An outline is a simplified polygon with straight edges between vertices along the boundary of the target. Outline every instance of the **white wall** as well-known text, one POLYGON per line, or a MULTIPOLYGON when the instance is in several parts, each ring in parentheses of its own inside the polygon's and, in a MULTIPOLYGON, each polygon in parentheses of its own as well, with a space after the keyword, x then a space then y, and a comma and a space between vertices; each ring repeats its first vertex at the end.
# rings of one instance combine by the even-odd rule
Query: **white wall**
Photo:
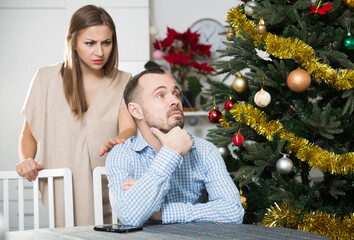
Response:
POLYGON ((226 25, 226 15, 229 9, 239 5, 241 1, 239 0, 168 0, 150 0, 151 17, 152 23, 159 27, 159 34, 155 37, 160 38, 165 37, 167 27, 172 27, 177 31, 182 32, 186 31, 193 23, 202 18, 211 18, 219 21, 222 25, 226 25))

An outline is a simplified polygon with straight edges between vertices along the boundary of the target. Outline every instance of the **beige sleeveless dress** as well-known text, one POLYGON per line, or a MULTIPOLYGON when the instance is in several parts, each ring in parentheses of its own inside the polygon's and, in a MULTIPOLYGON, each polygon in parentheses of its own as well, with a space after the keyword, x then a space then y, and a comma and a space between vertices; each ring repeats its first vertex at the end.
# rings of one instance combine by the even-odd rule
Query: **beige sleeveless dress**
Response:
MULTIPOLYGON (((94 168, 98 166, 104 166, 106 155, 99 157, 99 147, 112 137, 118 135, 118 113, 120 108, 126 107, 123 98, 123 91, 132 75, 119 70, 116 79, 104 78, 89 108, 80 121, 72 112, 64 95, 60 70, 62 63, 56 65, 40 68, 32 81, 22 111, 38 144, 37 161, 43 164, 45 169, 66 167, 71 169, 73 176, 74 222, 76 226, 94 224, 93 189, 92 173, 94 168)), ((55 178, 55 203, 56 227, 65 227, 63 192, 63 181, 55 178)), ((107 182, 105 178, 103 190, 104 218, 106 223, 110 223, 110 209, 107 182)), ((43 204, 47 207, 47 187, 46 182, 39 181, 43 204)))

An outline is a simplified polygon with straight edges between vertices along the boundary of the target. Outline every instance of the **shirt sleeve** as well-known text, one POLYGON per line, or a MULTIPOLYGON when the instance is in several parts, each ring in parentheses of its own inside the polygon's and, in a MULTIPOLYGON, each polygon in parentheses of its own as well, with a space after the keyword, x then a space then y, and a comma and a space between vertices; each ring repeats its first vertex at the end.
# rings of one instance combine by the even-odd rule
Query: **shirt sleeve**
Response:
POLYGON ((195 221, 206 221, 229 222, 242 223, 244 214, 239 192, 228 172, 221 156, 214 144, 204 157, 205 164, 204 165, 206 173, 205 178, 205 186, 210 200, 206 203, 197 203, 197 204, 178 202, 167 202, 163 203, 162 207, 163 223, 179 223, 195 221))
POLYGON ((139 180, 128 190, 121 190, 121 184, 128 179, 132 178, 133 159, 136 158, 138 153, 129 149, 123 145, 117 145, 109 154, 106 161, 107 176, 109 183, 110 198, 111 204, 119 219, 124 225, 139 226, 145 223, 150 218, 152 214, 160 210, 164 198, 170 187, 169 181, 173 172, 181 165, 183 158, 174 151, 166 147, 162 147, 151 164, 139 180))

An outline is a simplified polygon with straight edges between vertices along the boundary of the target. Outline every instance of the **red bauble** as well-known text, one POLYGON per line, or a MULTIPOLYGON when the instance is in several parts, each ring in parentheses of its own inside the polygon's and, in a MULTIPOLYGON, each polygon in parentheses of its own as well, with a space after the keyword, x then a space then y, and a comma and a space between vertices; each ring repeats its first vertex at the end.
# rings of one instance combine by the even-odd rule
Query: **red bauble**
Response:
POLYGON ((244 135, 242 135, 237 132, 235 136, 233 138, 233 142, 235 146, 242 146, 245 139, 243 136, 244 135))
POLYGON ((212 123, 218 123, 222 116, 222 114, 218 109, 214 109, 210 111, 209 110, 208 116, 208 120, 212 123))
POLYGON ((225 111, 229 111, 233 106, 235 102, 234 100, 230 99, 231 100, 227 100, 224 105, 224 109, 225 111))

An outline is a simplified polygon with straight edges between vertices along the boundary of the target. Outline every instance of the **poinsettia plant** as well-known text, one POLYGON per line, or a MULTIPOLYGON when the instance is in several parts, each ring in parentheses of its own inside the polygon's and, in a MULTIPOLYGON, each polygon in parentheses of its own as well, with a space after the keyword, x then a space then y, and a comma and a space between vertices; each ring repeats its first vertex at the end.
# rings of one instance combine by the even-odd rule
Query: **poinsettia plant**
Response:
POLYGON ((161 40, 156 39, 153 45, 154 48, 153 57, 155 61, 149 61, 145 66, 146 68, 157 67, 161 67, 171 73, 183 91, 189 90, 195 98, 201 91, 203 86, 200 82, 201 78, 206 77, 213 72, 215 72, 214 68, 208 65, 208 61, 210 57, 211 53, 210 49, 211 45, 203 44, 199 42, 199 38, 200 34, 193 32, 188 28, 186 32, 180 33, 171 28, 167 28, 167 36, 161 40))

